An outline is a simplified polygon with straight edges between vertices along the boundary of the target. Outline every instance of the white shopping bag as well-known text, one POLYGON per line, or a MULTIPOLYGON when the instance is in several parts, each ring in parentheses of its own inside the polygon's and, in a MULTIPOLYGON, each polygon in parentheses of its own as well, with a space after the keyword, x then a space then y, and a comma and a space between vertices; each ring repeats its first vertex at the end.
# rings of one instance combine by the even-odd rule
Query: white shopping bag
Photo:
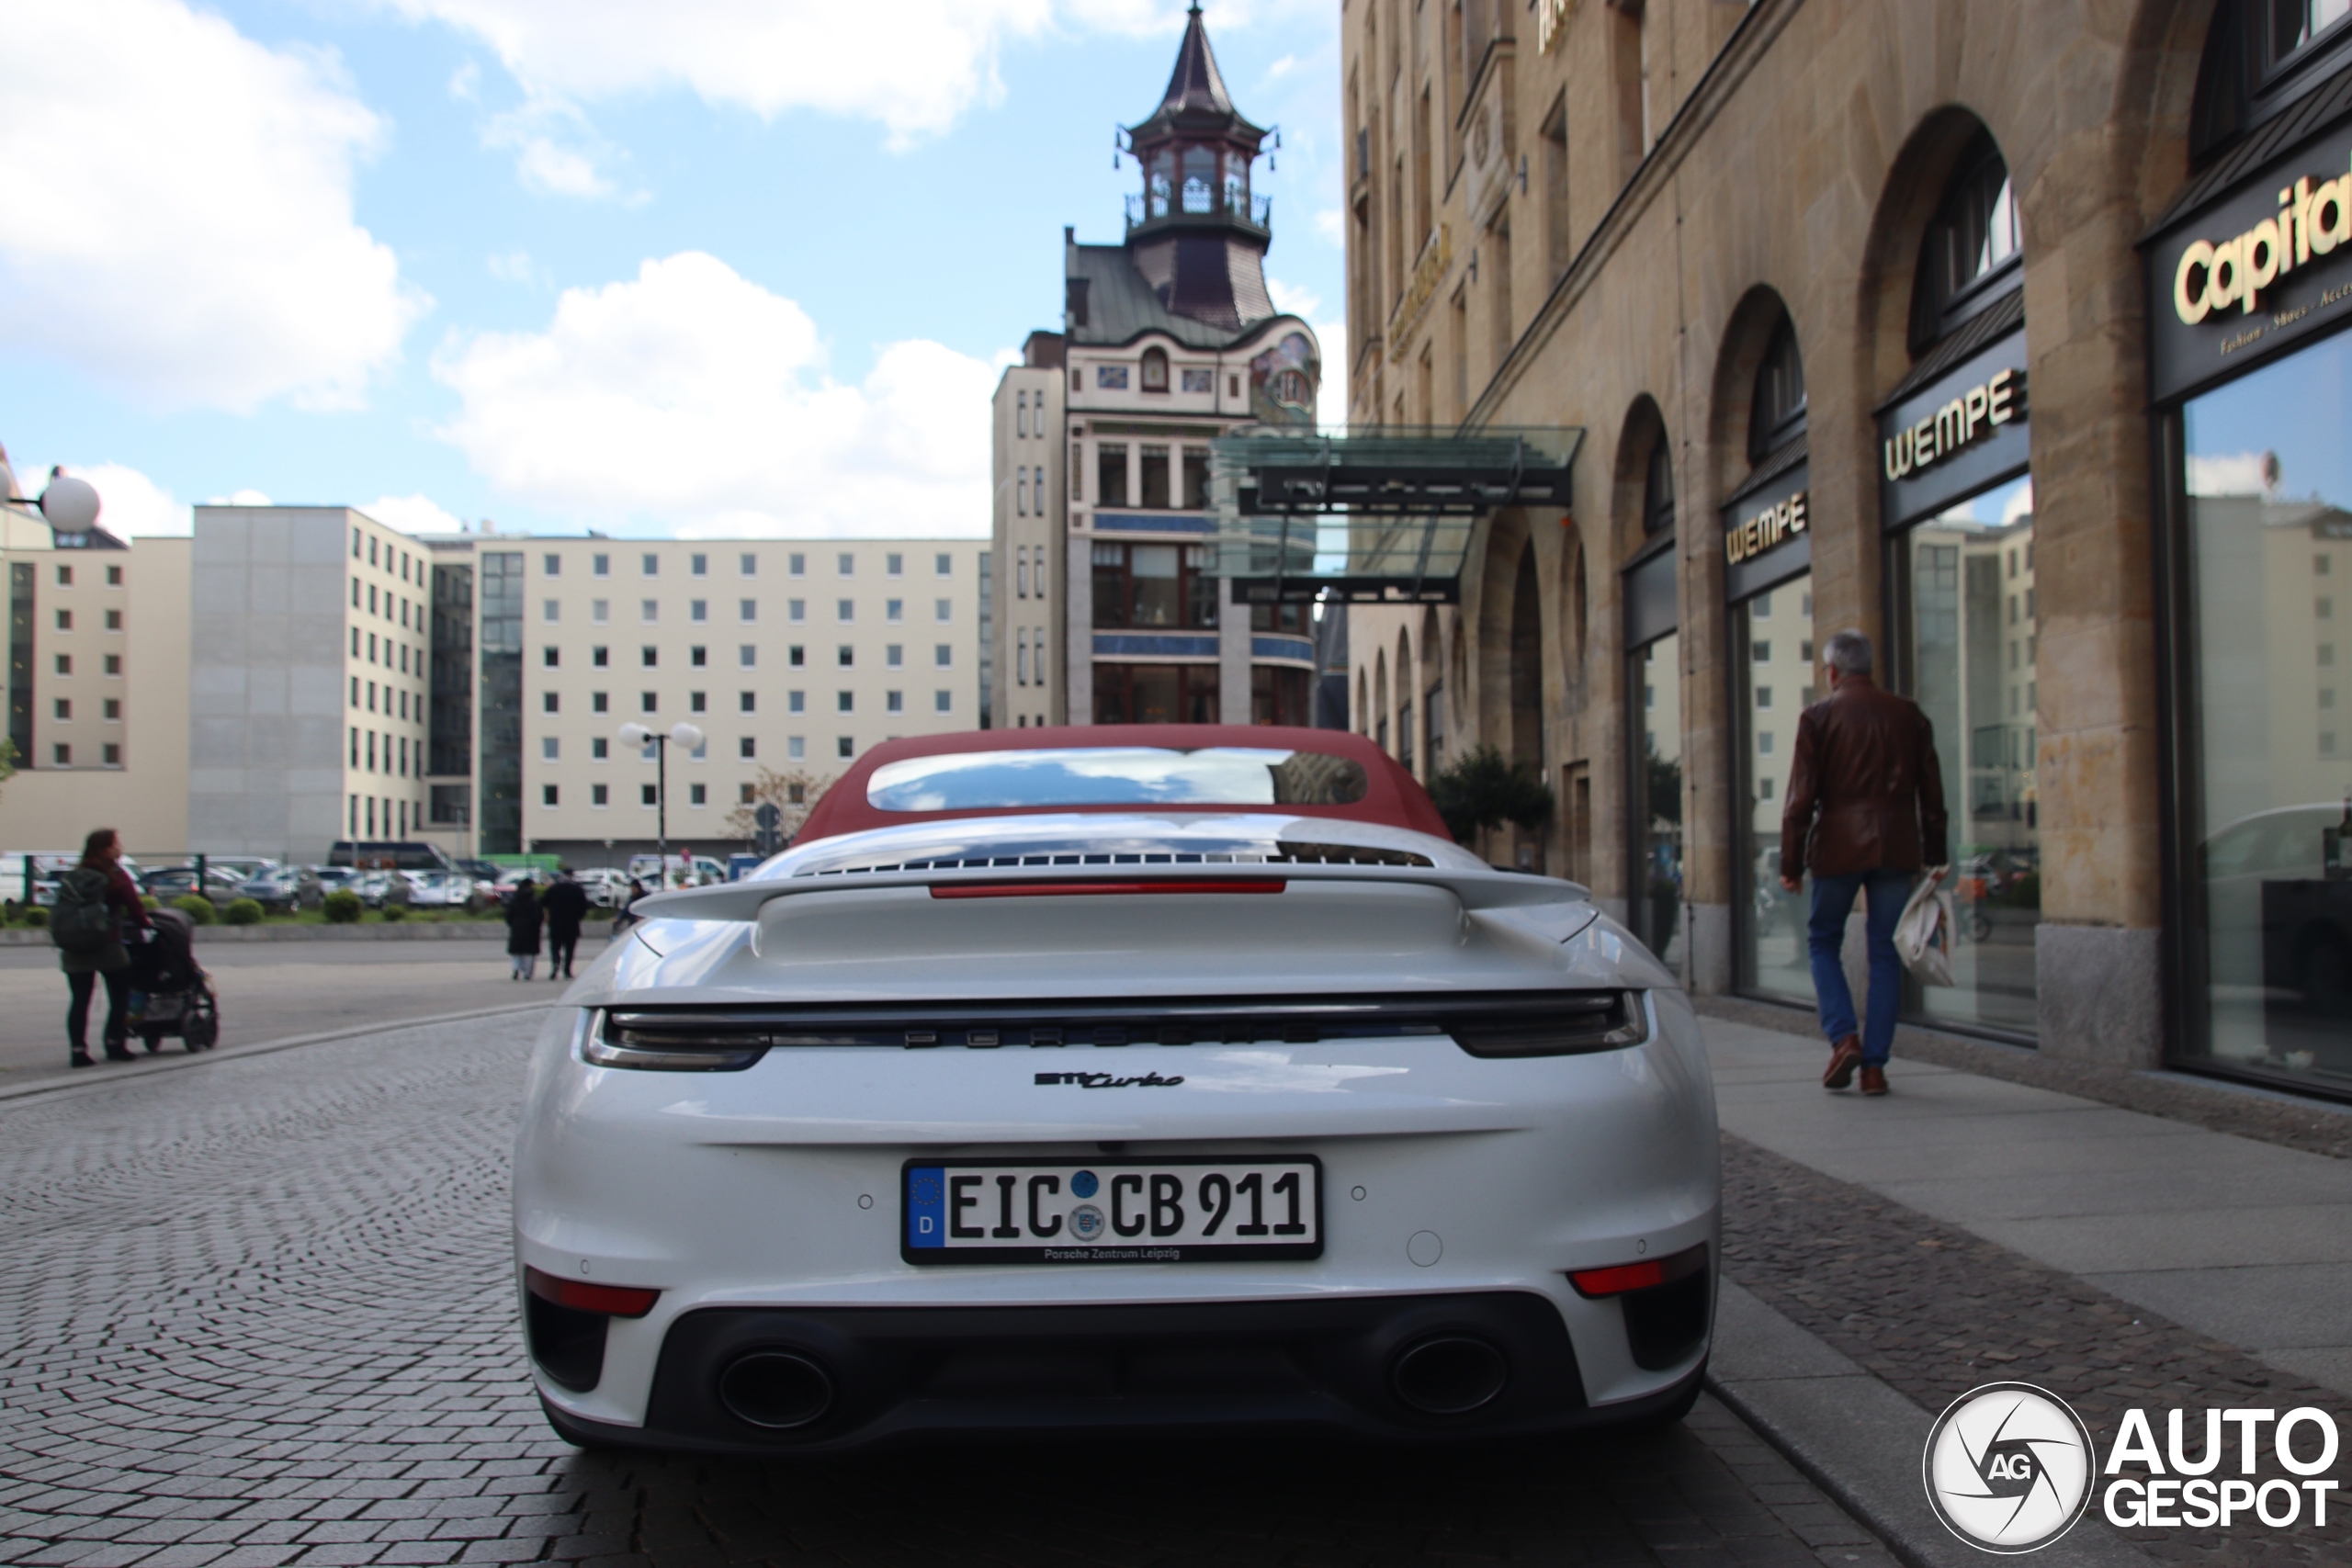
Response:
POLYGON ((1949 987, 1955 984, 1952 950, 1957 915, 1952 894, 1939 890, 1949 867, 1933 867, 1913 890, 1894 930, 1894 943, 1907 970, 1922 986, 1949 987))

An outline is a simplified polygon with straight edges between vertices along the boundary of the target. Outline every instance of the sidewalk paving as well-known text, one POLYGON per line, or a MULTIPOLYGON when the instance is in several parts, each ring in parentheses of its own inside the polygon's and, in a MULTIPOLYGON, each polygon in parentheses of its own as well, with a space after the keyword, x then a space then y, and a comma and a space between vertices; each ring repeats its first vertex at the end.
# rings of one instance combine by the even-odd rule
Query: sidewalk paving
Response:
MULTIPOLYGON (((2345 1424, 2352 1411, 2352 1161, 1896 1055, 1885 1099, 1825 1092, 1818 1080, 1827 1050, 1815 1038, 1714 1015, 1704 1019, 1725 1137, 1725 1254, 1710 1389, 1915 1568, 1984 1561, 1934 1521, 1921 1488, 1921 1450, 1935 1413, 1973 1385, 2015 1378, 2049 1387, 2072 1402, 2104 1442, 2125 1407, 2321 1405, 2345 1424)), ((2056 1568, 2188 1559, 2222 1564, 2342 1562, 2343 1524, 2277 1531, 2116 1530, 2095 1507, 2073 1533, 2038 1558, 2056 1568)))
POLYGON ((1898 1057, 1890 1070, 1891 1093, 1881 1100, 1824 1091, 1817 1079, 1827 1051, 1813 1040, 1714 1019, 1706 1023, 1724 1130, 1770 1151, 1951 1224, 2341 1393, 2352 1393, 2352 1163, 1898 1057))

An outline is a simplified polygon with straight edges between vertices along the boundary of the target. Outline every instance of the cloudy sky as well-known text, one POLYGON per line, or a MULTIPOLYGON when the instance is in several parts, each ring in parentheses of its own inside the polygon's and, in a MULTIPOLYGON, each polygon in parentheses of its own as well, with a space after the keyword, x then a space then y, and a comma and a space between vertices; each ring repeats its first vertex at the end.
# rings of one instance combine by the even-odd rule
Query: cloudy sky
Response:
MULTIPOLYGON (((1148 114, 1165 83, 1184 19, 1176 0, 8 0, 0 6, 0 58, 11 62, 0 131, 11 199, 0 206, 0 437, 28 491, 57 463, 96 482, 117 533, 185 532, 190 502, 234 498, 356 505, 411 530, 491 517, 502 527, 643 535, 987 533, 987 396, 1028 330, 1058 325, 1061 227, 1114 241, 1134 164, 1113 170, 1112 128, 1148 114)), ((1341 343, 1337 12, 1333 0, 1210 0, 1210 32, 1240 108, 1283 133, 1272 194, 1275 298, 1341 343)))

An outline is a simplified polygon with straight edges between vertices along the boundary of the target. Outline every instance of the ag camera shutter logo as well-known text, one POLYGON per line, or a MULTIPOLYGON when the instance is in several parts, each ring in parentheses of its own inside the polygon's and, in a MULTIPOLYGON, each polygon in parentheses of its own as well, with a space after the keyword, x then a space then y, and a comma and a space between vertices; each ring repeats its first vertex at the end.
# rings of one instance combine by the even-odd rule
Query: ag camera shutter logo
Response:
POLYGON ((1930 1432, 1922 1461, 1928 1498, 1939 1521, 1962 1540, 1991 1553, 2018 1554, 2037 1551, 2064 1536, 2082 1517, 2090 1499, 2096 1460, 2088 1428, 2063 1400, 2038 1386, 2020 1382, 1997 1382, 1973 1389, 1947 1408, 1930 1432))

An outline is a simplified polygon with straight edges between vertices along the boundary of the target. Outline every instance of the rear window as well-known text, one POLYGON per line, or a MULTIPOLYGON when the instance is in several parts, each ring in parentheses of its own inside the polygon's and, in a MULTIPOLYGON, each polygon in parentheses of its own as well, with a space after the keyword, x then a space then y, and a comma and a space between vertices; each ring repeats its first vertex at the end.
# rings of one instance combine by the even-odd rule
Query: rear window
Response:
POLYGON ((1147 747, 1103 747, 951 753, 909 759, 877 767, 867 781, 867 803, 876 810, 908 812, 1035 807, 1238 807, 1349 805, 1363 800, 1368 784, 1365 768, 1353 759, 1329 753, 1287 749, 1222 747, 1189 750, 1147 747))

